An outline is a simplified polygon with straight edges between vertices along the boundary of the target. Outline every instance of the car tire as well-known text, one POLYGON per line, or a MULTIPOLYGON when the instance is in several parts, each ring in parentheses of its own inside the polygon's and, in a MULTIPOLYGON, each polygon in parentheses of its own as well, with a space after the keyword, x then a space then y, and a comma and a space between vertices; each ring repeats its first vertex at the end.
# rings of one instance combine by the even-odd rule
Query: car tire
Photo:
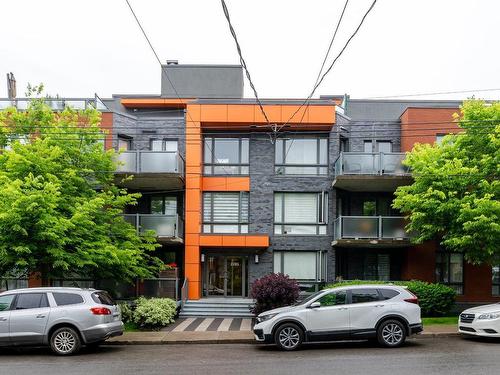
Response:
POLYGON ((282 350, 290 351, 298 349, 304 341, 304 333, 302 329, 297 325, 293 323, 286 323, 280 326, 279 326, 274 335, 276 345, 282 350))
POLYGON ((81 340, 79 335, 77 331, 70 327, 63 327, 58 329, 53 332, 50 338, 50 345, 51 349, 56 355, 60 355, 62 356, 76 354, 80 350, 81 346, 81 340))
POLYGON ((407 336, 406 332, 406 328, 403 323, 397 320, 386 320, 379 325, 377 332, 377 338, 380 345, 391 348, 398 347, 404 344, 407 336))

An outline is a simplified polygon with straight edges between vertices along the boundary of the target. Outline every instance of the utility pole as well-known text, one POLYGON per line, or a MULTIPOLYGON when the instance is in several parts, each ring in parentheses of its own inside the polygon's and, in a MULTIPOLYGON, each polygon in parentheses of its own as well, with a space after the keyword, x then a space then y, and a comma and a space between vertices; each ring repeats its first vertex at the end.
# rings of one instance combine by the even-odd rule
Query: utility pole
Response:
POLYGON ((11 101, 15 100, 17 95, 16 86, 16 81, 13 73, 11 72, 9 73, 7 73, 7 83, 8 97, 11 101))

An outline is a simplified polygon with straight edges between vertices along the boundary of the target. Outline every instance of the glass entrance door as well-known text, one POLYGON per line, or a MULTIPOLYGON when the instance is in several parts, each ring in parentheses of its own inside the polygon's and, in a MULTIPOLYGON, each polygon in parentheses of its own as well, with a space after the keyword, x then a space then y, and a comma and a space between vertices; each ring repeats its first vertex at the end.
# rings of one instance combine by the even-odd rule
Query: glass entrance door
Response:
POLYGON ((246 257, 232 256, 206 256, 204 282, 204 296, 241 297, 246 296, 247 259, 246 257))

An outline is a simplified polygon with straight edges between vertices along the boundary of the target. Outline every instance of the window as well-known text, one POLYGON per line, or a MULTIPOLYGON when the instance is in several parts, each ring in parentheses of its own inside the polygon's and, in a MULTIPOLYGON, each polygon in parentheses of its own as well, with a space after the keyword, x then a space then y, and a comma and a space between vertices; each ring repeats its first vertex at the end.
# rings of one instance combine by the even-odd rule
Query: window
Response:
POLYGON ((378 252, 373 249, 369 250, 359 249, 355 252, 338 250, 337 261, 337 269, 338 275, 347 280, 377 280, 381 281, 398 280, 401 276, 401 264, 402 260, 401 255, 396 252, 386 252, 384 251, 378 252))
POLYGON ((72 293, 52 293, 53 296, 56 302, 57 306, 62 306, 75 304, 79 304, 84 302, 83 298, 80 295, 72 293))
POLYGON ((443 140, 443 139, 446 134, 436 134, 436 144, 441 144, 443 140))
POLYGON ((495 296, 500 296, 500 265, 497 265, 492 267, 492 295, 495 296))
POLYGON ((248 233, 248 216, 249 196, 248 192, 208 192, 203 194, 203 233, 248 233))
POLYGON ((377 203, 375 200, 371 200, 369 201, 363 201, 363 208, 362 206, 363 212, 363 216, 374 216, 376 215, 377 207, 377 203))
POLYGON ((25 309, 31 309, 35 308, 48 307, 48 301, 45 293, 23 293, 18 295, 16 302, 15 310, 25 309))
POLYGON ((11 306, 13 300, 15 296, 16 295, 3 295, 5 296, 0 296, 0 311, 2 311, 9 310, 11 306))
POLYGON ((282 273, 299 280, 318 281, 326 280, 326 252, 316 251, 274 251, 274 273, 282 273))
POLYGON ((444 284, 448 285, 456 290, 457 294, 463 294, 463 253, 436 252, 436 281, 444 284))
POLYGON ((175 216, 177 213, 177 198, 174 196, 151 196, 151 207, 150 214, 164 215, 175 216))
POLYGON ((320 302, 321 307, 326 307, 331 306, 342 305, 346 304, 346 297, 347 295, 345 291, 339 291, 335 292, 332 292, 325 295, 318 299, 318 302, 320 302))
POLYGON ((398 291, 390 289, 379 289, 379 291, 381 295, 383 300, 388 300, 393 298, 400 294, 398 291))
POLYGON ((112 298, 107 292, 103 291, 98 291, 100 292, 91 293, 93 294, 91 296, 95 303, 112 306, 116 305, 115 301, 112 298))
POLYGON ((351 295, 352 303, 354 304, 359 303, 363 303, 379 301, 380 299, 377 289, 354 289, 351 291, 351 295))
POLYGON ((152 139, 150 142, 150 150, 153 151, 177 152, 178 148, 178 141, 176 140, 160 139, 152 139))
POLYGON ((290 139, 277 139, 275 145, 275 173, 282 175, 324 175, 328 174, 328 138, 292 138, 290 139))
POLYGON ((248 175, 249 171, 249 138, 220 138, 206 137, 204 141, 204 174, 209 175, 248 175))
POLYGON ((387 153, 391 153, 392 151, 392 143, 389 141, 377 141, 376 144, 376 152, 387 153))
POLYGON ((372 141, 370 140, 365 140, 364 143, 364 153, 372 153, 373 151, 372 141))
POLYGON ((340 139, 340 151, 343 152, 349 152, 349 138, 348 138, 341 136, 340 139))
POLYGON ((132 140, 130 137, 118 136, 118 150, 121 151, 128 151, 132 149, 132 140))
POLYGON ((320 193, 275 193, 274 200, 274 233, 280 235, 327 235, 328 209, 328 193, 322 192, 320 193))

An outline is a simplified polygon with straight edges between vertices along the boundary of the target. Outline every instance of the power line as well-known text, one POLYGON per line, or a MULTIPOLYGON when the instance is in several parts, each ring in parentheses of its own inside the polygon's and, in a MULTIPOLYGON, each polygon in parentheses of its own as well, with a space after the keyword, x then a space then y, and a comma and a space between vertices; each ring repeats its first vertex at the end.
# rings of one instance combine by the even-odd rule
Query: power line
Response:
POLYGON ((436 95, 453 94, 462 93, 485 92, 496 91, 500 91, 500 88, 489 88, 485 89, 467 90, 447 91, 422 93, 406 94, 393 95, 381 96, 361 98, 358 99, 382 99, 389 98, 408 97, 412 97, 432 95, 436 95))
POLYGON ((229 11, 226 4, 224 0, 221 0, 221 4, 226 20, 227 20, 230 32, 236 45, 236 47, 239 57, 240 63, 244 70, 257 102, 262 113, 268 125, 275 130, 275 127, 272 126, 269 119, 259 98, 257 91, 253 82, 245 60, 243 56, 240 44, 230 18, 229 11))

